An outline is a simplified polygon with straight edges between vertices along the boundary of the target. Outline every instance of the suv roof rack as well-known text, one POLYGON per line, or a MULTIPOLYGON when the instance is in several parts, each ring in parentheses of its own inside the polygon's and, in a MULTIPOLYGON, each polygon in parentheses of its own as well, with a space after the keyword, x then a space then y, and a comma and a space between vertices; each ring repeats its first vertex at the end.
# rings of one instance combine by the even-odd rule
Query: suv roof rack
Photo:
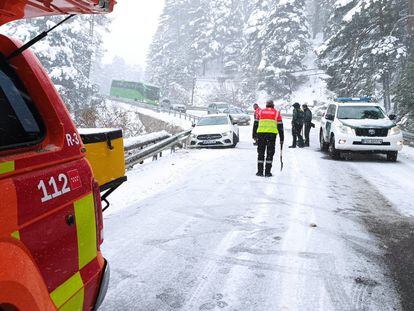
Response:
POLYGON ((358 103, 358 102, 363 103, 368 103, 372 102, 372 97, 359 97, 355 98, 347 97, 342 97, 338 98, 334 101, 341 103, 351 102, 358 103))

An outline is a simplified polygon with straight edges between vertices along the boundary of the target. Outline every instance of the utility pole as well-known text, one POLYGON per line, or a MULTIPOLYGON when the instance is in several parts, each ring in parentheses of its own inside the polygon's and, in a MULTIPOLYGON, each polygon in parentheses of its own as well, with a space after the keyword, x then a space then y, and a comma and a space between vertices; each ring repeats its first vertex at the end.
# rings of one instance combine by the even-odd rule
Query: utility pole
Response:
POLYGON ((192 89, 191 100, 191 106, 195 105, 194 104, 194 97, 195 93, 196 81, 197 80, 195 76, 193 79, 192 89))
POLYGON ((413 44, 414 36, 414 1, 410 0, 412 1, 409 1, 409 16, 411 16, 411 18, 408 18, 408 23, 409 41, 409 53, 414 53, 414 42, 413 44))
MULTIPOLYGON (((93 15, 90 16, 89 25, 89 30, 90 46, 93 47, 94 45, 94 41, 95 23, 95 16, 93 15)), ((91 73, 92 69, 92 65, 93 51, 88 57, 87 73, 87 77, 90 78, 91 73)))
POLYGON ((409 15, 413 17, 411 18, 409 18, 408 21, 408 27, 409 33, 411 37, 414 37, 414 1, 409 1, 409 15))
MULTIPOLYGON (((389 57, 385 54, 381 57, 383 58, 383 63, 385 66, 382 76, 383 95, 384 107, 387 113, 390 111, 391 107, 390 80, 391 82, 390 75, 390 68, 391 66, 389 57)), ((381 2, 381 6, 379 9, 379 15, 378 17, 380 22, 379 26, 381 34, 386 37, 386 28, 385 26, 386 22, 384 10, 385 6, 385 1, 387 0, 383 0, 383 2, 381 2)))

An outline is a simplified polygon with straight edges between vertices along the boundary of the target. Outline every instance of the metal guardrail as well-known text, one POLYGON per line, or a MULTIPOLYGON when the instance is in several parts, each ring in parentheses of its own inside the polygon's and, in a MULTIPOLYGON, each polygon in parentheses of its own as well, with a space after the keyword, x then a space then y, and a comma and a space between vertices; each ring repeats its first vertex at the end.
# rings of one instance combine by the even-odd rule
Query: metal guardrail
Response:
POLYGON ((165 135, 161 135, 157 137, 143 141, 142 141, 125 146, 124 147, 124 151, 128 152, 131 151, 138 149, 142 149, 147 146, 150 145, 157 143, 171 137, 171 135, 166 132, 165 131, 165 135))
POLYGON ((408 144, 412 146, 414 146, 414 134, 412 133, 407 132, 403 131, 403 133, 404 141, 408 144))
POLYGON ((191 134, 191 130, 188 130, 172 136, 162 140, 152 145, 147 141, 147 147, 131 155, 126 155, 125 161, 127 169, 131 168, 135 165, 141 163, 148 158, 152 157, 156 159, 158 155, 162 156, 162 152, 168 149, 171 149, 171 152, 174 152, 176 146, 180 144, 183 140, 187 139, 190 134, 191 134))
POLYGON ((190 114, 186 113, 171 109, 160 109, 159 112, 162 112, 167 113, 170 115, 174 115, 174 117, 178 117, 178 118, 195 122, 197 122, 200 118, 201 117, 190 114))

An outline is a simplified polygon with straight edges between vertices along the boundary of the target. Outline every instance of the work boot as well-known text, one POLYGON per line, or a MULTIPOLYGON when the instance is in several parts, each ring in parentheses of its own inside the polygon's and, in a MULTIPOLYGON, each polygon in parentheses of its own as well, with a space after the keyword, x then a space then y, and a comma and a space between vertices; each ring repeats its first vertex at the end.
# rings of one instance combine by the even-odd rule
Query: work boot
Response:
POLYGON ((271 168, 272 170, 272 164, 266 164, 265 173, 265 177, 272 177, 271 168))
POLYGON ((262 163, 258 163, 258 173, 257 171, 256 176, 260 176, 260 177, 264 176, 263 173, 264 168, 264 164, 262 163))
POLYGON ((296 148, 296 146, 294 145, 290 146, 288 147, 290 148, 296 148))

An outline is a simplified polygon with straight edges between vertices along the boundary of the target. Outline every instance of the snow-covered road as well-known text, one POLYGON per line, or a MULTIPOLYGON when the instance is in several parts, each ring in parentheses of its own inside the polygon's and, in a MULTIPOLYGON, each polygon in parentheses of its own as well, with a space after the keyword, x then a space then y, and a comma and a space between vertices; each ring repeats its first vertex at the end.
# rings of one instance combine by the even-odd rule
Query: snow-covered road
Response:
MULTIPOLYGON (((333 161, 326 155, 318 151, 315 130, 312 147, 308 149, 284 150, 285 167, 283 172, 278 172, 277 156, 273 179, 256 178, 256 151, 250 140, 250 127, 241 127, 241 143, 234 149, 202 150, 184 150, 163 159, 137 167, 129 173, 129 181, 111 198, 112 206, 105 216, 105 240, 103 251, 111 266, 110 288, 102 310, 302 310, 401 310, 410 306, 409 287, 412 282, 408 257, 401 245, 412 245, 412 217, 414 208, 410 197, 414 191, 413 175, 414 171, 412 152, 405 152, 398 163, 388 163, 380 156, 363 156, 350 161, 333 161)), ((289 131, 286 146, 290 141, 289 131)))

